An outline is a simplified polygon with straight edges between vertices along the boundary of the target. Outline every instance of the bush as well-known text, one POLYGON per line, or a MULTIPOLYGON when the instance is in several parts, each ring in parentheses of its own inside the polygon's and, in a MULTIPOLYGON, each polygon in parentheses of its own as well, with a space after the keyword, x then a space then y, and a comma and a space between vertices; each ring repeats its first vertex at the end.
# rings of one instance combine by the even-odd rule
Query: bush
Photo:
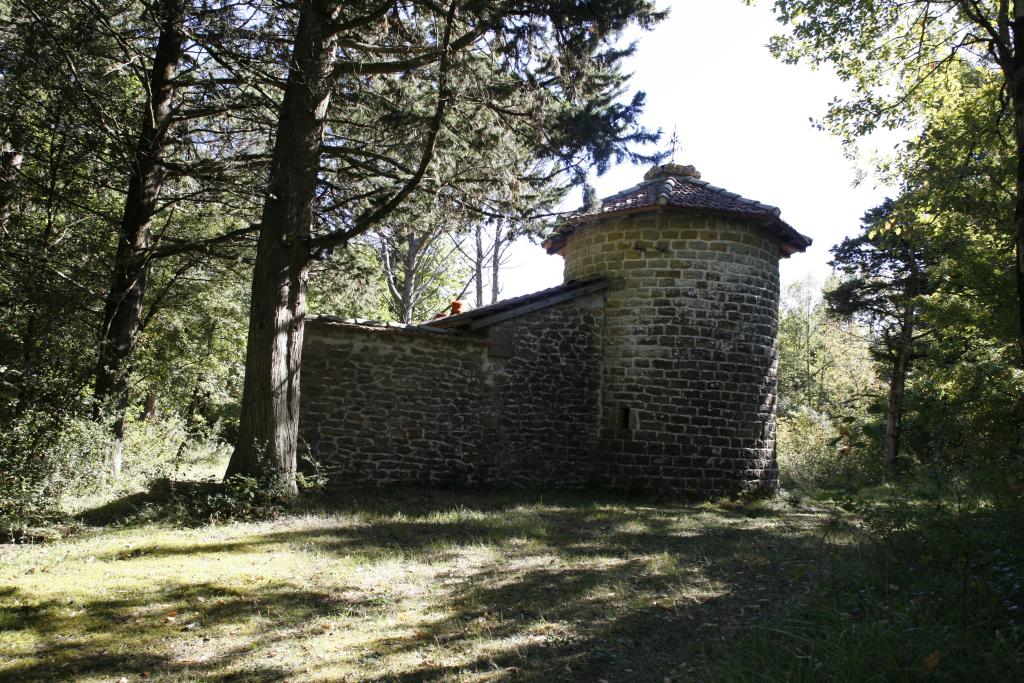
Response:
POLYGON ((219 467, 226 456, 227 445, 204 434, 191 436, 179 418, 128 422, 122 447, 123 470, 115 479, 108 470, 108 459, 114 445, 110 426, 87 418, 34 413, 23 416, 0 435, 0 527, 5 537, 14 536, 13 530, 52 522, 81 508, 107 502, 111 499, 150 488, 156 480, 207 475, 219 467))
POLYGON ((174 415, 157 419, 129 422, 126 426, 123 455, 123 468, 117 483, 123 489, 147 488, 154 480, 169 478, 201 478, 211 474, 220 475, 219 469, 227 456, 228 446, 206 430, 190 430, 181 418, 174 415))
POLYGON ((291 497, 280 493, 280 489, 271 482, 262 481, 258 478, 241 475, 234 475, 229 477, 213 491, 207 494, 203 500, 194 500, 187 503, 194 515, 204 521, 214 522, 255 520, 274 518, 286 509, 291 501, 291 497))
POLYGON ((837 422, 807 407, 799 407, 787 416, 779 416, 777 428, 777 449, 782 487, 796 487, 806 489, 824 489, 858 487, 879 480, 881 475, 881 458, 869 440, 859 434, 862 430, 847 422, 837 422))
POLYGON ((110 431, 107 426, 87 419, 29 413, 14 422, 0 437, 0 528, 9 529, 41 522, 57 514, 68 496, 79 495, 95 488, 105 477, 104 463, 111 446, 110 431))

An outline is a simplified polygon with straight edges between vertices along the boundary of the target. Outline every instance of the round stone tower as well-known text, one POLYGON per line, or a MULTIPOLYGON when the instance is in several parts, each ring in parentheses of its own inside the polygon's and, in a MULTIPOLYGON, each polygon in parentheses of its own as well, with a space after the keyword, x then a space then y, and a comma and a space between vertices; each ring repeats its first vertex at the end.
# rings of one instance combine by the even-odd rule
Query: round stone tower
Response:
POLYGON ((614 280, 607 299, 603 343, 602 426, 594 471, 595 484, 617 489, 658 491, 703 497, 775 489, 778 477, 775 456, 775 423, 778 345, 779 259, 805 250, 812 242, 780 219, 780 210, 707 184, 693 167, 669 164, 651 168, 642 183, 571 215, 544 244, 549 252, 564 255, 566 281, 602 276, 614 280))

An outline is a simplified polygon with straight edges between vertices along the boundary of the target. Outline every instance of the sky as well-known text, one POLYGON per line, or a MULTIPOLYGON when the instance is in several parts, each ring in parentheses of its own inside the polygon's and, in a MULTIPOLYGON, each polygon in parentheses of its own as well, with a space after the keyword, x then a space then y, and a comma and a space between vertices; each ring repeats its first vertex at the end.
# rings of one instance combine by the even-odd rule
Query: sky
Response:
MULTIPOLYGON (((856 166, 845 156, 838 140, 814 127, 810 119, 821 117, 832 98, 846 91, 843 83, 826 70, 814 70, 804 64, 786 65, 773 58, 766 47, 770 37, 784 29, 773 17, 770 0, 761 0, 751 8, 739 0, 662 0, 660 7, 670 6, 670 16, 652 31, 639 34, 638 51, 627 64, 633 90, 643 90, 648 98, 641 122, 648 128, 664 131, 662 149, 669 149, 668 139, 675 127, 679 140, 675 162, 695 165, 707 182, 781 209, 783 219, 815 242, 809 250, 781 261, 782 285, 806 278, 821 282, 829 272, 829 247, 858 231, 861 215, 895 191, 866 181, 855 188, 856 166)), ((502 299, 562 283, 562 258, 548 255, 539 246, 523 242, 517 245, 503 274, 502 299)), ((590 180, 602 198, 639 183, 646 169, 626 163, 590 180)), ((572 192, 564 211, 581 205, 580 190, 572 192)), ((898 138, 892 135, 886 143, 890 147, 898 138)))

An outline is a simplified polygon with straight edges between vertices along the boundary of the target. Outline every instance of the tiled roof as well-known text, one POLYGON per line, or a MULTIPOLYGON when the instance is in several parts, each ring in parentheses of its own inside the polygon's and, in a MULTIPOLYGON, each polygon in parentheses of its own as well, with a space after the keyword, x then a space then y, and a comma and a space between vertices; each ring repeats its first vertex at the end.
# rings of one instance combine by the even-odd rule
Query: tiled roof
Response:
POLYGON ((576 298, 610 287, 610 281, 603 278, 587 278, 589 279, 570 281, 558 286, 502 301, 457 315, 440 318, 424 323, 418 327, 445 328, 460 328, 477 329, 576 298))
POLYGON ((345 326, 375 332, 435 334, 456 334, 468 330, 474 330, 583 296, 609 287, 612 282, 600 276, 572 281, 548 289, 509 299, 460 314, 438 318, 421 324, 407 324, 377 320, 341 317, 321 314, 306 316, 307 323, 345 326))
POLYGON ((668 208, 697 211, 753 220, 762 223, 779 237, 782 248, 787 255, 804 250, 811 244, 811 239, 801 234, 780 218, 781 212, 779 208, 746 198, 700 179, 700 175, 693 166, 667 164, 650 169, 645 176, 644 182, 602 200, 600 206, 589 211, 583 210, 567 215, 543 244, 549 253, 557 253, 564 245, 568 236, 589 222, 628 213, 662 210, 668 208))
POLYGON ((389 321, 355 318, 346 318, 324 314, 306 315, 306 323, 344 326, 359 329, 370 332, 384 332, 422 334, 448 334, 449 330, 434 328, 429 328, 423 325, 407 324, 389 321))

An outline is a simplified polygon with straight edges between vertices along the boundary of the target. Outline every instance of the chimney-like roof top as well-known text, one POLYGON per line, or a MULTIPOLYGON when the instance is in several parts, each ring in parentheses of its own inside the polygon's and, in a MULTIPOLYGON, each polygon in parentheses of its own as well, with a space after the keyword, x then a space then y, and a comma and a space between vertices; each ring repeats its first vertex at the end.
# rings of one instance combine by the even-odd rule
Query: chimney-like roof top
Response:
POLYGON ((746 198, 701 180, 701 175, 694 167, 675 164, 665 164, 651 168, 644 176, 644 181, 633 187, 603 199, 600 205, 566 215, 543 244, 548 253, 558 253, 564 246, 569 235, 591 222, 627 214, 668 209, 689 210, 751 220, 762 224, 779 238, 781 247, 786 256, 805 251, 813 240, 798 232, 779 217, 781 213, 779 208, 746 198))

